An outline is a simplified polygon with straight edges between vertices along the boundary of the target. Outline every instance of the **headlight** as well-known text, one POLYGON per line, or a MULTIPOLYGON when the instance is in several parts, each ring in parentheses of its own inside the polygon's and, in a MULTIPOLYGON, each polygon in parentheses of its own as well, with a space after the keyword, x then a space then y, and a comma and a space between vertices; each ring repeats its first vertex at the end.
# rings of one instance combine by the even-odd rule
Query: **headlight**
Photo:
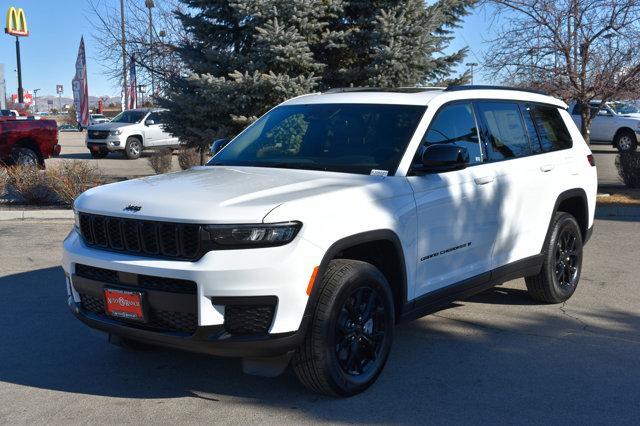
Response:
POLYGON ((115 136, 122 134, 122 130, 118 129, 116 130, 112 130, 110 131, 110 135, 115 136))
POLYGON ((302 225, 300 222, 287 222, 283 223, 264 224, 246 225, 208 225, 203 228, 209 235, 212 245, 218 249, 245 248, 251 248, 277 246, 285 245, 293 240, 299 231, 302 225))
POLYGON ((73 208, 74 218, 74 227, 79 233, 80 231, 80 220, 79 213, 74 209, 73 208))

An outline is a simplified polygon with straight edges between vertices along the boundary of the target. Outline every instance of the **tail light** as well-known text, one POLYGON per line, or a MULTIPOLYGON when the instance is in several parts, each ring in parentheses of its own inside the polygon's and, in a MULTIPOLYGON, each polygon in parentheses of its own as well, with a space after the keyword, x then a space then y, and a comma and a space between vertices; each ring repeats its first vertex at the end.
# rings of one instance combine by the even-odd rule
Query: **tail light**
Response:
POLYGON ((587 157, 588 163, 592 166, 596 166, 594 156, 592 154, 588 154, 587 157))

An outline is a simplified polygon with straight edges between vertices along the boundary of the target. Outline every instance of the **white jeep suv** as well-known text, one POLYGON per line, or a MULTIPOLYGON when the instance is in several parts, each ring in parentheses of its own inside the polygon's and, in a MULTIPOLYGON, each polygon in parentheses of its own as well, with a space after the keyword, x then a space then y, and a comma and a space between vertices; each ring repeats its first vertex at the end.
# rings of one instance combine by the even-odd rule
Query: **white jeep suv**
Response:
POLYGON ((110 121, 89 125, 86 138, 86 145, 93 158, 105 158, 110 152, 121 151, 127 159, 138 159, 144 149, 150 148, 179 147, 179 140, 163 128, 163 116, 170 112, 162 109, 134 109, 124 111, 119 114, 110 121))
POLYGON ((395 324, 423 316, 454 301, 522 276, 533 299, 550 303, 564 302, 575 292, 581 273, 583 244, 589 239, 593 224, 597 179, 593 158, 562 101, 541 94, 495 88, 453 87, 446 89, 346 89, 297 97, 277 106, 238 135, 204 167, 107 185, 87 191, 75 201, 76 225, 64 242, 63 262, 70 310, 85 324, 104 333, 112 343, 134 348, 146 343, 218 355, 242 357, 245 372, 275 376, 290 363, 303 384, 320 393, 343 396, 361 392, 376 380, 389 356, 395 324))

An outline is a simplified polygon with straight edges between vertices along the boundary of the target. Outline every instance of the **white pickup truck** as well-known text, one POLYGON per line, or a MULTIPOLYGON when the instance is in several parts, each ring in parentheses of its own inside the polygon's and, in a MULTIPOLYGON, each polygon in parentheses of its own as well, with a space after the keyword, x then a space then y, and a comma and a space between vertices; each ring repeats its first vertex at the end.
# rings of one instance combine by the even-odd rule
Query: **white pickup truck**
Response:
MULTIPOLYGON (((591 108, 598 111, 593 119, 590 131, 591 141, 611 144, 621 152, 636 151, 640 137, 640 109, 630 104, 615 102, 617 103, 606 103, 600 107, 601 101, 592 101, 590 104, 591 108)), ((569 107, 573 120, 579 128, 581 123, 580 106, 576 102, 572 102, 569 107)))

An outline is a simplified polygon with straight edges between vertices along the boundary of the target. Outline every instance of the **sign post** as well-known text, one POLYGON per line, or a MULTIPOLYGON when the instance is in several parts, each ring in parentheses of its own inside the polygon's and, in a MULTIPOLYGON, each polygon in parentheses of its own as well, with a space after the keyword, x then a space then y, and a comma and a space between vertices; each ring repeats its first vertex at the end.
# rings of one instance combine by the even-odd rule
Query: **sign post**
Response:
POLYGON ((25 37, 29 35, 28 29, 24 12, 22 8, 15 9, 12 5, 7 12, 5 32, 6 33, 15 37, 16 41, 16 55, 17 65, 18 87, 18 103, 23 104, 24 100, 24 96, 22 82, 21 62, 20 53, 20 46, 19 37, 25 37))

